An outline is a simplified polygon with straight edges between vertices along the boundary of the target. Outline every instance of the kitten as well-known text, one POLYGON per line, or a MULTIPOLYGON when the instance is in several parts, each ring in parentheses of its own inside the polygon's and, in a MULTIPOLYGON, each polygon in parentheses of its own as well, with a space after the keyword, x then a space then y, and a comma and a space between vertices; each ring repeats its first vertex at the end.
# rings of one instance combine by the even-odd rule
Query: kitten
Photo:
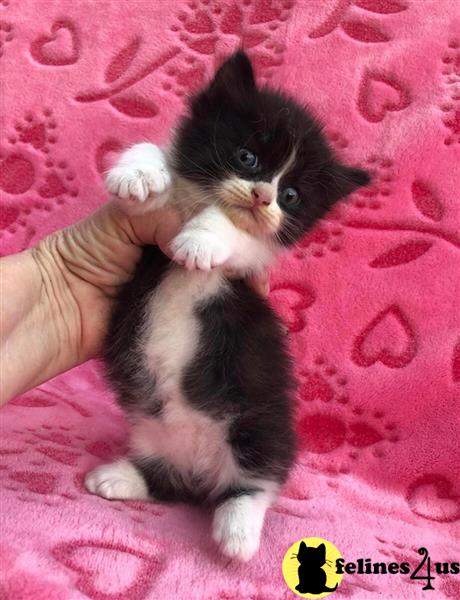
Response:
POLYGON ((240 51, 225 61, 209 85, 191 101, 190 114, 181 121, 168 157, 153 144, 139 144, 126 151, 107 177, 107 186, 131 211, 153 210, 168 203, 182 212, 185 224, 171 245, 174 262, 170 262, 157 248, 146 247, 133 279, 123 288, 113 314, 105 346, 108 376, 131 423, 129 456, 98 468, 86 476, 87 490, 109 499, 148 499, 210 502, 214 509, 212 536, 225 554, 246 561, 257 551, 265 514, 287 476, 294 459, 293 403, 290 395, 293 379, 280 323, 266 302, 244 284, 242 277, 268 267, 282 249, 298 240, 338 200, 369 181, 366 172, 340 164, 333 156, 315 120, 303 108, 282 94, 256 85, 250 60, 240 51), (241 278, 229 280, 224 274, 230 270, 241 278))

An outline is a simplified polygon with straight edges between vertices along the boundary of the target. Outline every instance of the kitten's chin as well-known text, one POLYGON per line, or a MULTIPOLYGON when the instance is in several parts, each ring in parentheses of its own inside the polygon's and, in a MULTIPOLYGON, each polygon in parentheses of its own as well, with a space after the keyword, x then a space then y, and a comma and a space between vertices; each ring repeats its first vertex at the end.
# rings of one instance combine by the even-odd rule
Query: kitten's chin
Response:
POLYGON ((250 208, 237 205, 224 201, 222 204, 222 209, 236 227, 245 231, 256 237, 266 238, 276 236, 280 226, 276 219, 265 210, 257 208, 250 208))

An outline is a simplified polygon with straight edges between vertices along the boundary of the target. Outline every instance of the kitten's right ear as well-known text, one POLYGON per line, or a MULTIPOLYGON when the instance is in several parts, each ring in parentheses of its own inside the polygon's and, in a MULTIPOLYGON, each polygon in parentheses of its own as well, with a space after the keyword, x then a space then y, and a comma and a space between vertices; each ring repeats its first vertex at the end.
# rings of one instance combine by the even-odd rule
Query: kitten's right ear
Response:
POLYGON ((252 65, 248 56, 242 51, 238 51, 231 56, 221 65, 208 87, 203 90, 192 102, 192 111, 196 113, 200 111, 206 105, 224 102, 230 100, 234 102, 240 102, 247 103, 251 97, 256 88, 255 78, 252 65))
POLYGON ((217 91, 224 90, 230 93, 238 92, 241 94, 245 94, 253 92, 255 88, 255 79, 252 65, 250 60, 246 53, 242 51, 238 51, 228 58, 220 67, 210 85, 210 91, 217 91))
POLYGON ((307 549, 307 547, 304 541, 301 541, 299 547, 299 552, 307 549))

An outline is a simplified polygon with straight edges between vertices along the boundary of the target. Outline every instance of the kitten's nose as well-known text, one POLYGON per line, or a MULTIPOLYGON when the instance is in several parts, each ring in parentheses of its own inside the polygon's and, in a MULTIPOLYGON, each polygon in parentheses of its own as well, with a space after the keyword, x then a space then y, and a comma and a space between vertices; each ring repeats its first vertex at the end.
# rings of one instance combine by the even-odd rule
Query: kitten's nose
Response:
POLYGON ((270 184, 257 183, 252 190, 252 195, 255 206, 265 205, 267 206, 271 204, 273 195, 272 190, 270 184))

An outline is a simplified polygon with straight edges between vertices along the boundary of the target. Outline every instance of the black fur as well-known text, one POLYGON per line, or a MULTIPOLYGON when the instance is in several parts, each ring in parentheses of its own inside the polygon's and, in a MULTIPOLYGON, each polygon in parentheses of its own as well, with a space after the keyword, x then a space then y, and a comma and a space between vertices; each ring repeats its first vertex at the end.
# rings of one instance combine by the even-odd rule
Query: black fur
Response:
POLYGON ((281 333, 278 321, 268 304, 241 281, 232 282, 232 293, 221 296, 199 308, 197 314, 201 322, 201 351, 186 371, 183 381, 183 387, 189 402, 196 408, 219 419, 229 416, 233 418, 229 433, 229 441, 240 464, 250 473, 263 478, 269 475, 281 482, 285 479, 293 458, 294 437, 291 429, 292 417, 292 404, 289 393, 292 385, 292 375, 288 355, 284 346, 285 336, 281 333))
MULTIPOLYGON (((296 162, 283 177, 280 195, 285 187, 295 187, 301 200, 297 206, 284 208, 289 217, 280 234, 281 244, 287 244, 299 238, 340 198, 369 181, 366 172, 338 164, 321 133, 320 126, 302 107, 280 93, 256 87, 251 64, 241 51, 225 62, 209 86, 191 102, 191 114, 182 123, 175 138, 174 168, 180 175, 198 183, 207 191, 227 175, 229 167, 242 178, 270 181, 296 148, 296 162), (259 165, 255 171, 248 172, 237 162, 236 153, 243 146, 258 155, 259 165)), ((199 351, 183 373, 182 388, 184 396, 191 406, 218 420, 231 417, 228 438, 235 458, 248 474, 282 483, 286 478, 294 456, 293 410, 291 397, 292 377, 290 362, 277 318, 266 302, 240 281, 231 282, 231 290, 195 308, 201 327, 199 351)), ((162 418, 162 406, 155 394, 155 382, 143 362, 142 334, 145 321, 145 307, 154 289, 168 269, 168 260, 156 248, 146 248, 133 280, 124 287, 113 314, 105 347, 108 376, 126 409, 162 418)), ((203 481, 185 481, 172 465, 153 459, 134 462, 158 499, 202 499, 209 491, 203 481)), ((238 487, 224 491, 221 498, 257 491, 238 487)))
POLYGON ((133 279, 123 287, 117 299, 116 306, 112 314, 104 347, 104 354, 107 378, 117 393, 120 404, 127 410, 135 409, 151 416, 159 415, 161 411, 161 403, 155 396, 155 382, 144 364, 142 337, 144 322, 143 316, 148 299, 169 265, 169 259, 155 247, 146 247, 136 269, 133 279))
POLYGON ((209 87, 194 98, 191 104, 191 113, 183 122, 178 131, 175 142, 175 167, 180 174, 210 189, 226 176, 229 167, 242 178, 249 180, 270 181, 288 159, 293 149, 297 149, 294 166, 280 180, 278 202, 285 187, 294 187, 299 193, 300 201, 297 206, 284 208, 289 217, 280 233, 281 242, 286 245, 297 240, 340 199, 369 182, 369 175, 365 171, 343 165, 337 161, 321 132, 321 126, 307 110, 280 92, 256 86, 250 61, 243 52, 238 52, 222 65, 209 87), (237 158, 237 150, 243 147, 249 149, 259 157, 259 166, 254 170, 243 169, 237 158))

